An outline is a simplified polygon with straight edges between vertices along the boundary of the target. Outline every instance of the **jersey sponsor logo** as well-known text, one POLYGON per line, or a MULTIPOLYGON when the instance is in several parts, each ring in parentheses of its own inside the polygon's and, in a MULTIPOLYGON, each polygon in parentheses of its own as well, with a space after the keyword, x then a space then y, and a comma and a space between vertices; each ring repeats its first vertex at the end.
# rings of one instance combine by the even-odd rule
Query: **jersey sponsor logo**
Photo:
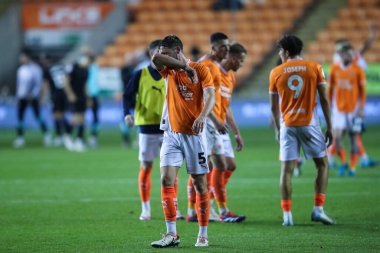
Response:
POLYGON ((345 80, 339 79, 341 80, 337 80, 337 84, 339 88, 343 89, 352 90, 353 88, 351 82, 349 80, 345 80))
POLYGON ((181 95, 184 99, 190 101, 188 100, 192 100, 194 99, 193 96, 193 92, 188 91, 188 87, 186 85, 182 85, 178 84, 177 86, 177 90, 179 91, 181 95))

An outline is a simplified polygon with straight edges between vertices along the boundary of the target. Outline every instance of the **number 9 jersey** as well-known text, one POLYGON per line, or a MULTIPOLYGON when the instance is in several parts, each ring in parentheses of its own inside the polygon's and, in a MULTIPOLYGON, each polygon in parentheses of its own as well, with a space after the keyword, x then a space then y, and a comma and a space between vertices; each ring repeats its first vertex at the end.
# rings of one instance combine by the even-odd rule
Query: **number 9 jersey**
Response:
POLYGON ((317 85, 327 85, 322 67, 319 64, 301 59, 292 59, 278 66, 272 70, 270 74, 269 93, 272 94, 278 94, 280 99, 281 123, 287 126, 297 126, 320 125, 316 113, 316 104, 317 85))

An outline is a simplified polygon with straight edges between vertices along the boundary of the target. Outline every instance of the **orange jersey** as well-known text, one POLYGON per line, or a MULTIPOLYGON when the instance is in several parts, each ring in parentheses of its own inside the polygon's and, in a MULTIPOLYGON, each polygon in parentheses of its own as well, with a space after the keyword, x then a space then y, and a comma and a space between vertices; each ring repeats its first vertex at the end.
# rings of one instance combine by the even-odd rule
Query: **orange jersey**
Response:
POLYGON ((192 130, 192 126, 195 120, 200 114, 204 107, 203 93, 203 89, 209 87, 214 87, 210 73, 207 67, 202 64, 193 62, 189 62, 189 65, 196 70, 198 77, 198 83, 194 84, 187 76, 185 70, 180 70, 170 69, 166 67, 160 72, 164 79, 167 87, 166 100, 164 106, 163 118, 161 124, 161 129, 168 130, 168 129, 162 126, 167 124, 165 117, 169 117, 170 128, 173 132, 188 134, 194 134, 192 130))
POLYGON ((221 74, 222 80, 220 89, 221 101, 221 108, 219 116, 218 114, 217 116, 219 120, 224 123, 226 122, 226 113, 230 105, 230 102, 233 91, 236 81, 235 75, 234 74, 232 70, 226 71, 221 67, 221 74))
POLYGON ((210 70, 210 74, 211 74, 215 89, 215 104, 213 108, 213 112, 216 116, 220 115, 221 105, 221 99, 220 90, 221 80, 220 65, 216 62, 209 58, 205 58, 205 59, 199 61, 206 66, 210 70))
POLYGON ((316 101, 317 85, 326 84, 324 74, 321 66, 317 63, 300 59, 290 60, 275 68, 271 71, 270 76, 269 92, 272 94, 279 94, 280 100, 280 110, 282 115, 282 119, 286 126, 306 126, 311 124, 314 114, 314 110, 316 106, 316 101))
POLYGON ((365 100, 365 74, 363 70, 356 64, 350 64, 347 68, 343 68, 340 64, 334 64, 331 68, 330 72, 329 81, 329 89, 330 101, 334 99, 334 104, 340 112, 349 113, 354 111, 359 101, 362 108, 363 108, 365 100))

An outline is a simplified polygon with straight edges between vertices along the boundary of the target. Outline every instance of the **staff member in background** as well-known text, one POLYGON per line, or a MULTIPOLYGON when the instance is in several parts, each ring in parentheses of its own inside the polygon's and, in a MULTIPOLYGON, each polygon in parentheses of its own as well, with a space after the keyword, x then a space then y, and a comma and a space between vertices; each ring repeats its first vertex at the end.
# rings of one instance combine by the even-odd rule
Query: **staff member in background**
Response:
POLYGON ((50 57, 45 55, 41 57, 41 64, 43 71, 44 87, 48 89, 50 93, 49 92, 52 105, 52 110, 54 122, 55 133, 55 137, 53 143, 54 147, 59 147, 63 145, 63 139, 68 137, 71 132, 71 127, 69 123, 65 117, 65 113, 67 109, 67 99, 64 90, 64 85, 65 71, 63 65, 52 65, 50 57))
POLYGON ((41 130, 44 136, 43 141, 45 146, 49 146, 51 142, 51 139, 45 122, 41 116, 40 111, 39 99, 40 99, 43 81, 43 73, 41 67, 36 63, 32 59, 28 52, 23 51, 20 56, 20 60, 21 64, 17 71, 17 79, 16 96, 18 101, 17 104, 17 115, 18 123, 16 129, 17 137, 13 144, 15 148, 20 148, 25 145, 24 130, 24 117, 25 111, 28 105, 31 105, 35 118, 37 119, 41 130))
POLYGON ((91 135, 88 140, 89 147, 93 148, 97 148, 98 144, 97 135, 98 137, 99 127, 99 95, 100 91, 98 81, 98 73, 99 69, 97 64, 96 64, 94 56, 89 55, 90 63, 88 70, 88 80, 87 84, 88 100, 88 106, 91 110, 92 114, 91 135))
POLYGON ((72 65, 69 65, 66 69, 67 76, 66 74, 65 84, 64 88, 70 104, 73 113, 71 125, 72 123, 73 130, 76 129, 76 137, 73 143, 68 142, 64 143, 66 148, 72 151, 82 152, 86 150, 86 147, 84 143, 84 126, 87 97, 86 92, 86 85, 88 77, 88 68, 90 61, 89 57, 85 54, 82 54, 77 62, 72 65))

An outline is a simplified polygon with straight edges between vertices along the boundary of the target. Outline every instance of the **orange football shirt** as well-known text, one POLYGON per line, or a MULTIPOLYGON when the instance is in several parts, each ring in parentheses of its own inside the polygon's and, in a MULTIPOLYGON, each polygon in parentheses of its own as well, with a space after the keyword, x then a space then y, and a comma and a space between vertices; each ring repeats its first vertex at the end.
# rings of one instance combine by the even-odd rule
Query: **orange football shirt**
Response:
POLYGON ((324 74, 321 66, 317 63, 300 59, 296 59, 294 60, 290 60, 278 66, 271 71, 270 76, 269 92, 272 94, 279 94, 280 100, 280 109, 282 116, 282 118, 286 126, 305 126, 309 125, 312 119, 316 103, 317 85, 326 84, 324 74))
POLYGON ((337 108, 340 112, 349 113, 354 112, 358 103, 360 98, 360 105, 362 109, 364 107, 365 99, 365 83, 366 79, 364 71, 356 64, 352 64, 346 68, 342 68, 340 64, 334 64, 331 68, 330 72, 329 81, 329 88, 330 102, 334 96, 334 101, 337 108))
POLYGON ((172 131, 179 133, 189 134, 193 135, 192 126, 195 120, 200 114, 204 107, 203 90, 208 87, 214 87, 210 72, 203 64, 189 61, 189 65, 196 70, 198 77, 198 83, 194 84, 187 76, 185 71, 165 68, 160 72, 165 80, 167 87, 166 101, 170 125, 172 131))

